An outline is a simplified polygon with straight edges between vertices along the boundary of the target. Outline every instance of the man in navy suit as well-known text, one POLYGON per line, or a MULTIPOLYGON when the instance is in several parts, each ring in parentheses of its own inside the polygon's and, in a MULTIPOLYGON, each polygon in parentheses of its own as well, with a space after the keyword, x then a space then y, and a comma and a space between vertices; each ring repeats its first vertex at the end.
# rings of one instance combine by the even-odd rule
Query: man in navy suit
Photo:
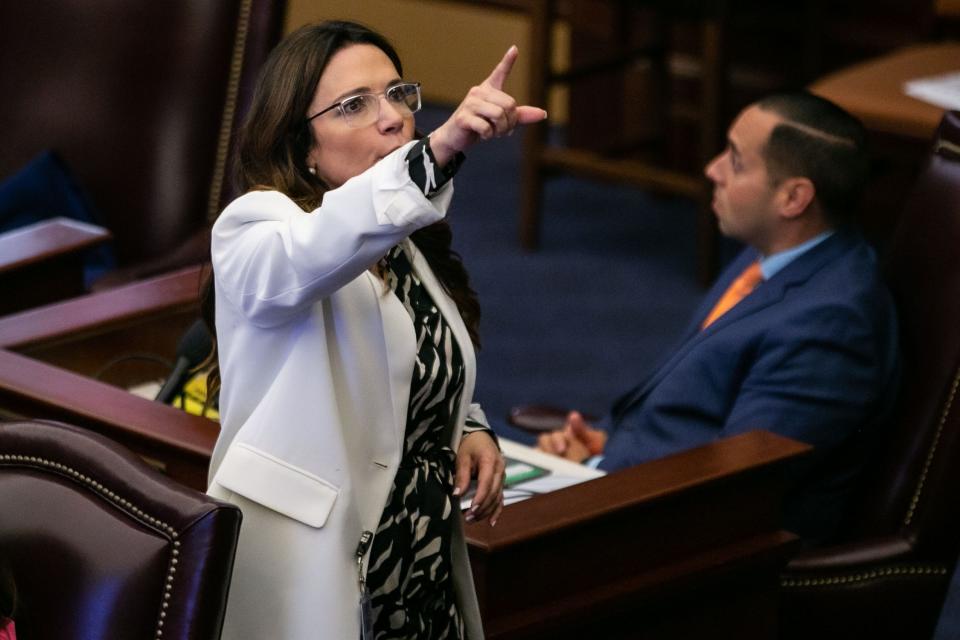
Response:
POLYGON ((852 227, 850 219, 865 183, 868 163, 864 147, 864 132, 858 121, 832 103, 807 93, 776 95, 745 108, 729 129, 727 147, 705 169, 714 186, 712 205, 723 233, 749 246, 721 275, 697 311, 678 348, 648 379, 616 401, 608 416, 595 429, 573 411, 563 430, 540 437, 538 447, 569 459, 596 462, 601 469, 613 471, 752 429, 765 429, 814 445, 814 453, 790 469, 786 510, 787 526, 811 542, 825 541, 837 527, 846 496, 894 400, 899 366, 896 317, 892 300, 878 273, 873 251, 852 227))

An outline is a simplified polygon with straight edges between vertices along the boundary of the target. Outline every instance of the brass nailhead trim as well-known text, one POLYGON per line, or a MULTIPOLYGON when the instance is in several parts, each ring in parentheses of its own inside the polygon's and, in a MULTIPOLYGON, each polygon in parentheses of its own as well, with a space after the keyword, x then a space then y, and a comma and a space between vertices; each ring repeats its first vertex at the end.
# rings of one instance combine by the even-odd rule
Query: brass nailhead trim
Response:
POLYGON ((226 98, 223 111, 213 174, 208 203, 207 220, 212 222, 219 215, 219 206, 225 178, 226 162, 232 134, 240 77, 243 65, 243 60, 249 27, 252 0, 243 0, 239 14, 227 87, 226 98))
POLYGON ((920 478, 904 520, 904 526, 910 525, 921 497, 926 479, 936 453, 944 425, 951 411, 958 388, 960 385, 960 370, 956 370, 954 375, 949 394, 945 405, 940 417, 935 435, 923 467, 920 478))
MULTIPOLYGON (((113 492, 106 489, 102 484, 64 464, 38 457, 13 454, 0 454, 0 463, 16 463, 40 466, 56 471, 80 481, 89 488, 108 497, 111 501, 136 518, 161 530, 172 541, 173 549, 169 560, 165 584, 164 600, 169 600, 172 589, 172 584, 178 561, 180 543, 177 539, 177 533, 172 526, 157 518, 150 516, 113 492)), ((167 614, 161 610, 155 631, 155 638, 161 638, 163 622, 167 614)), ((168 605, 164 602, 163 609, 168 605)))
POLYGON ((931 575, 944 576, 949 572, 944 566, 927 566, 890 567, 882 569, 872 570, 859 573, 836 576, 825 578, 791 578, 787 577, 781 578, 781 588, 797 588, 847 585, 895 576, 927 576, 931 575))
POLYGON ((959 145, 947 140, 941 138, 936 141, 934 152, 938 153, 945 150, 953 154, 960 155, 960 145, 959 145))

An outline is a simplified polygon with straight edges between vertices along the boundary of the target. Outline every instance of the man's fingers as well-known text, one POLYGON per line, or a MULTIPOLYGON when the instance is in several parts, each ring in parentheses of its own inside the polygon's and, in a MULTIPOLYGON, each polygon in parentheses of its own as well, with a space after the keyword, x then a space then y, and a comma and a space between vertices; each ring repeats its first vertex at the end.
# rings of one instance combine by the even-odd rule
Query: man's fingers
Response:
POLYGON ((504 56, 485 81, 488 84, 501 91, 505 81, 512 69, 514 63, 518 56, 518 48, 513 44, 507 51, 504 56))
POLYGON ((566 451, 568 447, 568 437, 565 430, 552 431, 548 434, 552 442, 552 452, 558 455, 563 455, 566 451))
POLYGON ((578 413, 576 419, 570 420, 570 427, 574 438, 585 445, 590 455, 596 455, 603 452, 606 438, 603 432, 588 425, 578 413))
POLYGON ((537 439, 537 448, 543 451, 550 453, 554 453, 553 449, 553 445, 550 433, 544 433, 539 435, 537 439))

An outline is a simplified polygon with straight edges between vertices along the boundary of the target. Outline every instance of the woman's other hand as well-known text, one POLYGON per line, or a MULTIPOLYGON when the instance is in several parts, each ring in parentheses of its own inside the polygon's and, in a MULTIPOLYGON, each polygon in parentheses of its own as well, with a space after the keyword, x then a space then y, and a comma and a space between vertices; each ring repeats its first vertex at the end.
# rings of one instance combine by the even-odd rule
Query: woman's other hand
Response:
POLYGON ((505 464, 501 453, 491 435, 483 429, 466 434, 461 441, 457 454, 454 496, 460 496, 466 491, 473 476, 477 477, 477 488, 469 509, 465 517, 468 522, 479 521, 489 518, 491 526, 495 525, 503 508, 503 485, 505 464))
POLYGON ((471 88, 464 99, 450 118, 430 135, 430 147, 439 165, 444 166, 457 154, 480 140, 485 140, 509 134, 519 124, 527 124, 542 121, 547 117, 546 111, 538 107, 517 105, 514 98, 501 89, 518 56, 518 50, 515 45, 510 47, 488 78, 478 85, 471 88))

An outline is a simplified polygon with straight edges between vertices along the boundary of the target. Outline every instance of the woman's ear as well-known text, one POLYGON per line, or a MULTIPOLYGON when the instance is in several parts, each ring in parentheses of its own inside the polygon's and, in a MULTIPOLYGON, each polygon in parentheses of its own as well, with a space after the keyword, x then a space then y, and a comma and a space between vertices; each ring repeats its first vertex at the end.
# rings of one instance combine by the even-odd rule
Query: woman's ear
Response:
POLYGON ((793 219, 803 214, 808 210, 816 195, 815 186, 809 178, 803 177, 794 177, 784 180, 778 187, 777 203, 779 212, 782 217, 793 219))

